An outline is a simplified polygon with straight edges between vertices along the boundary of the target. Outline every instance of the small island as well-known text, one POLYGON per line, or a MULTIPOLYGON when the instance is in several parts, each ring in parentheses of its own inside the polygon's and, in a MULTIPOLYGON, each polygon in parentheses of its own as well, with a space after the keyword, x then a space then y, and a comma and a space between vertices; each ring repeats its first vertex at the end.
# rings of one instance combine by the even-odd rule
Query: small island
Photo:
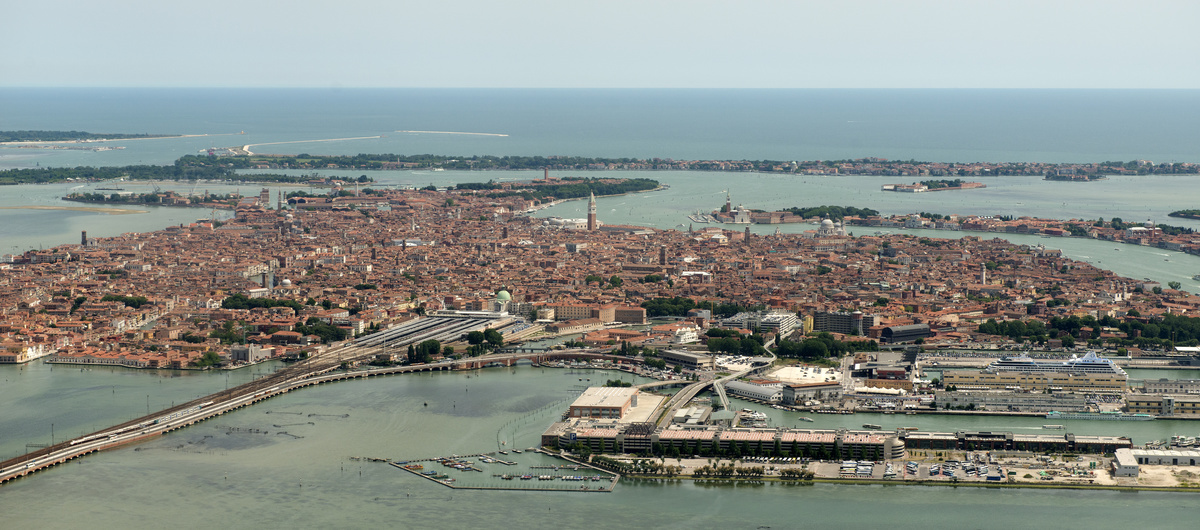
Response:
POLYGON ((35 130, 15 130, 13 131, 0 131, 0 143, 53 142, 93 142, 113 140, 143 139, 154 138, 173 138, 183 136, 176 134, 158 134, 138 133, 134 134, 122 133, 92 133, 81 131, 57 131, 35 130))
POLYGON ((1200 220, 1200 210, 1192 209, 1185 210, 1180 210, 1171 212, 1167 215, 1170 217, 1174 217, 1197 220, 1200 220))
POLYGON ((973 189, 979 189, 986 188, 985 184, 978 182, 967 182, 960 179, 949 180, 947 179, 939 180, 928 180, 910 184, 886 184, 882 186, 882 191, 913 193, 932 191, 943 191, 973 189))
POLYGON ((1083 182, 1089 182, 1103 180, 1107 180, 1106 176, 1098 174, 1087 174, 1065 173, 1054 172, 1045 174, 1044 180, 1049 181, 1083 182))

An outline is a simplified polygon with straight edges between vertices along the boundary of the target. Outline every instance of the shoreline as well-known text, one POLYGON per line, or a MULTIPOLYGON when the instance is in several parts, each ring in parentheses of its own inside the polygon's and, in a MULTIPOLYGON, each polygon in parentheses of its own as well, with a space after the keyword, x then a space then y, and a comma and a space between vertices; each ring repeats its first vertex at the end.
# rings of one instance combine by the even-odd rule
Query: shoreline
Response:
POLYGON ((787 480, 777 477, 738 478, 734 477, 725 478, 697 477, 693 475, 678 475, 671 477, 657 475, 625 474, 621 477, 655 481, 688 480, 699 483, 707 482, 727 484, 773 482, 801 486, 810 486, 818 483, 866 486, 916 486, 939 487, 965 487, 1007 489, 1065 489, 1082 490, 1145 491, 1179 493, 1200 493, 1200 487, 1133 486, 1076 484, 1051 484, 1008 482, 995 483, 958 481, 912 480, 903 479, 893 480, 840 478, 814 478, 810 480, 787 480))
MULTIPOLYGON (((101 213, 111 215, 119 215, 140 214, 149 213, 149 210, 138 210, 118 208, 83 207, 61 206, 37 205, 29 205, 27 206, 0 206, 0 209, 50 210, 61 211, 71 211, 101 213)), ((110 203, 113 204, 127 204, 132 205, 135 203, 110 203)), ((89 202, 87 201, 77 201, 80 202, 89 202)))

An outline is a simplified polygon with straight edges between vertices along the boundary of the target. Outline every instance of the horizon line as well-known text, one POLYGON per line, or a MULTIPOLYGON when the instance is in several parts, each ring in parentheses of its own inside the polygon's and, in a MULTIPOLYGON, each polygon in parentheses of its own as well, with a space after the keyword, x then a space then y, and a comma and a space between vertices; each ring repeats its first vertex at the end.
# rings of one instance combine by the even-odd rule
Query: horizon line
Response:
POLYGON ((7 89, 274 89, 288 89, 309 90, 316 89, 339 90, 552 90, 768 90, 773 91, 806 90, 820 91, 831 90, 861 91, 878 90, 894 90, 898 91, 917 90, 1004 90, 1021 91, 1030 90, 1063 91, 1093 90, 1100 91, 1199 91, 1200 87, 686 87, 642 86, 591 86, 399 86, 366 86, 272 85, 0 85, 0 90, 7 89))

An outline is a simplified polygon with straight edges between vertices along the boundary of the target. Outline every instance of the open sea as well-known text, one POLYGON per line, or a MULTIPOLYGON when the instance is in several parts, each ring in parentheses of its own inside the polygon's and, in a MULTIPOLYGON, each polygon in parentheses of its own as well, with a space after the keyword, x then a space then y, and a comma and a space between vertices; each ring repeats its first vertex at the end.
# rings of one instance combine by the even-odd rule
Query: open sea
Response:
MULTIPOLYGON (((1191 494, 889 486, 732 486, 624 481, 610 494, 449 490, 383 465, 350 460, 354 456, 405 458, 494 450, 499 440, 525 448, 564 407, 580 378, 562 371, 522 368, 385 378, 308 388, 146 443, 99 454, 0 487, 0 516, 4 527, 345 527, 454 528, 474 526, 565 527, 761 528, 894 526, 901 528, 1126 527, 1193 528, 1195 496, 1191 494)), ((209 135, 199 137, 111 142, 124 151, 0 150, 0 167, 163 164, 210 147, 255 144, 254 152, 334 154, 401 153, 805 160, 875 157, 932 161, 1016 161, 1081 162, 1113 160, 1200 161, 1200 91, 1012 90, 839 90, 0 89, 0 130, 26 129, 209 135), (493 135, 395 132, 436 131, 493 135)), ((873 207, 886 214, 921 211, 1142 219, 1198 227, 1164 215, 1175 208, 1196 207, 1200 177, 1117 178, 1089 184, 1046 183, 1033 176, 987 179, 988 189, 908 198, 878 191, 888 177, 801 178, 751 174, 647 172, 672 187, 664 193, 600 199, 601 220, 669 228, 687 223, 686 214, 719 206, 725 189, 734 189, 734 202, 757 208, 834 204, 873 207)), ((31 445, 78 434, 253 378, 271 366, 225 374, 35 366, 0 366, 0 458, 18 454, 31 445)), ((155 208, 129 215, 24 208, 75 205, 57 200, 78 184, 0 186, 0 254, 78 241, 80 229, 95 237, 155 229, 209 215, 207 211, 155 208)), ((1200 257, 1108 243, 1032 238, 1025 242, 1063 248, 1068 255, 1135 278, 1179 280, 1200 272, 1200 257)), ((394 172, 371 175, 385 184, 420 185, 523 177, 530 172, 394 172)), ((1162 421, 1145 426, 1067 425, 1075 433, 1121 428, 1138 443, 1175 434, 1197 435, 1200 423, 1162 421)), ((1035 429, 1038 419, 954 419, 973 429, 1035 429)), ((564 203, 539 215, 579 216, 583 204, 564 203)), ((952 428, 944 418, 921 416, 921 429, 952 428)), ((928 231, 929 236, 956 237, 969 233, 928 231)), ((839 427, 832 416, 815 427, 839 427)))

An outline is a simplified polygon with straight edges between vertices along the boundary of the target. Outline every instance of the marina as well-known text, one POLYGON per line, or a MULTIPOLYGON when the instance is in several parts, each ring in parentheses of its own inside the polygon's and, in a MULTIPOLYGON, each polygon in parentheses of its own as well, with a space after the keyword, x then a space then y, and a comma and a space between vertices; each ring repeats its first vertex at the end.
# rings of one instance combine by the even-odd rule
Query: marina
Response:
POLYGON ((391 466, 416 476, 453 489, 528 491, 595 492, 612 492, 620 478, 618 474, 603 470, 587 464, 551 455, 542 451, 528 451, 522 462, 506 461, 494 458, 495 453, 387 462, 391 466), (515 470, 502 473, 487 471, 472 464, 471 457, 484 464, 497 464, 509 466, 521 466, 530 471, 515 470), (450 477, 448 472, 425 469, 430 464, 439 464, 444 467, 464 472, 475 471, 484 475, 450 477), (567 462, 564 464, 554 464, 540 463, 547 462, 567 462), (572 474, 561 474, 568 470, 572 474))

